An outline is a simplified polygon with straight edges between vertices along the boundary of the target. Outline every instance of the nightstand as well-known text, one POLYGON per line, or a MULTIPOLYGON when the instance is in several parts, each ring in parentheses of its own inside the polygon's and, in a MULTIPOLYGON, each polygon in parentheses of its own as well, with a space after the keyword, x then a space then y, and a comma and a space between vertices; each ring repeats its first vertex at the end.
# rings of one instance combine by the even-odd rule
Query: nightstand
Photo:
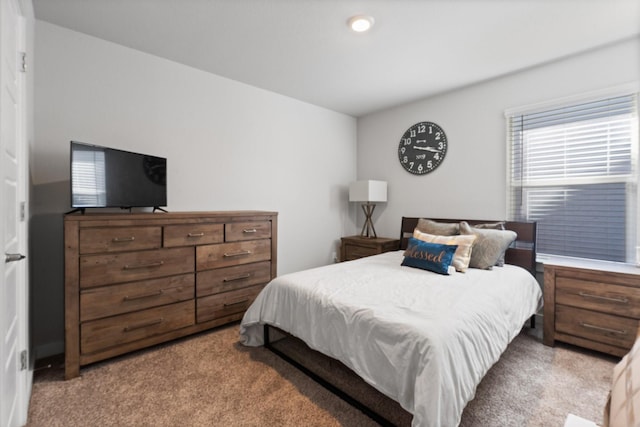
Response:
POLYGON ((400 243, 399 239, 386 238, 378 237, 374 238, 359 236, 341 237, 341 261, 347 261, 391 251, 398 250, 400 243))
POLYGON ((544 344, 552 346, 556 340, 618 356, 624 356, 634 343, 640 322, 640 269, 634 266, 594 261, 573 261, 544 263, 544 344))

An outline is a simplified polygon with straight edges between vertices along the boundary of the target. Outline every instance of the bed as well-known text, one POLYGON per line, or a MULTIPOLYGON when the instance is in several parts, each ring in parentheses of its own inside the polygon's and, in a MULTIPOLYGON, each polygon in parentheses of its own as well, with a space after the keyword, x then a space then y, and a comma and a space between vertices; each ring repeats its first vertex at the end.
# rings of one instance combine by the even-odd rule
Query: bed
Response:
MULTIPOLYGON (((446 271, 453 274, 442 274, 403 265, 405 250, 415 244, 415 231, 420 219, 415 217, 404 217, 401 226, 401 250, 280 276, 267 285, 247 311, 240 325, 240 342, 248 346, 263 346, 270 326, 302 340, 312 349, 341 362, 381 393, 396 401, 412 415, 412 426, 454 426, 459 424, 464 407, 474 396, 477 385, 519 332, 527 320, 539 310, 542 304, 541 290, 535 278, 535 223, 478 221, 464 222, 476 233, 485 224, 499 224, 503 229, 516 231, 517 237, 504 252, 504 265, 488 269, 470 268, 463 272, 446 271)), ((436 224, 460 224, 461 220, 437 219, 436 224)))

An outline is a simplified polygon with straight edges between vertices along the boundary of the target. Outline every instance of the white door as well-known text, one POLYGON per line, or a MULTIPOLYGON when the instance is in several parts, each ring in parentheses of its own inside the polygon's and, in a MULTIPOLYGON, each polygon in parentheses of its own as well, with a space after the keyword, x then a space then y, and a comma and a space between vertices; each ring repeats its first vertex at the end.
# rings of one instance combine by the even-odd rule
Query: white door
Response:
POLYGON ((24 25, 17 0, 0 0, 0 172, 0 215, 2 222, 0 229, 0 238, 4 251, 4 262, 0 262, 0 388, 1 395, 0 408, 0 427, 25 425, 26 421, 31 378, 26 355, 28 331, 28 311, 27 262, 21 259, 27 250, 27 234, 25 218, 26 188, 26 147, 24 127, 24 97, 25 85, 20 52, 24 45, 24 25))

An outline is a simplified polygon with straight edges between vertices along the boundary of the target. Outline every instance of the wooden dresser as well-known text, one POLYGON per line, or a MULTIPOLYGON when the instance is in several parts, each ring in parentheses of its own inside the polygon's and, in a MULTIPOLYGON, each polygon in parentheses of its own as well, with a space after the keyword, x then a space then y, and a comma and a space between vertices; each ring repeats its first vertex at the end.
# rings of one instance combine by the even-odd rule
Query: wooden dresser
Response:
POLYGON ((347 261, 391 251, 398 250, 400 244, 399 239, 377 237, 375 238, 359 236, 341 237, 341 261, 347 261))
POLYGON ((132 213, 126 214, 67 214, 64 221, 65 257, 65 377, 69 379, 79 375, 81 366, 241 319, 245 311, 260 291, 277 273, 277 213, 257 211, 225 212, 132 213))
POLYGON ((569 261, 551 264, 545 263, 544 270, 544 344, 553 345, 556 340, 618 356, 622 356, 628 352, 634 343, 640 323, 640 269, 634 266, 594 261, 569 261))

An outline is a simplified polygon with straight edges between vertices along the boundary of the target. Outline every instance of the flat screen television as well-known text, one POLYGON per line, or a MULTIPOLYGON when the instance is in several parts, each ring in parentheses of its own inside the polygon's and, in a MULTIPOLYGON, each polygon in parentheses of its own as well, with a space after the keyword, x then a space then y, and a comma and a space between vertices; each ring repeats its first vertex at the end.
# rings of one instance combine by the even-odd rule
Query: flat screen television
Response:
POLYGON ((70 144, 71 184, 71 207, 84 211, 85 208, 97 208, 114 207, 119 208, 146 207, 160 208, 167 205, 167 162, 166 158, 159 157, 77 142, 72 140, 70 144))

